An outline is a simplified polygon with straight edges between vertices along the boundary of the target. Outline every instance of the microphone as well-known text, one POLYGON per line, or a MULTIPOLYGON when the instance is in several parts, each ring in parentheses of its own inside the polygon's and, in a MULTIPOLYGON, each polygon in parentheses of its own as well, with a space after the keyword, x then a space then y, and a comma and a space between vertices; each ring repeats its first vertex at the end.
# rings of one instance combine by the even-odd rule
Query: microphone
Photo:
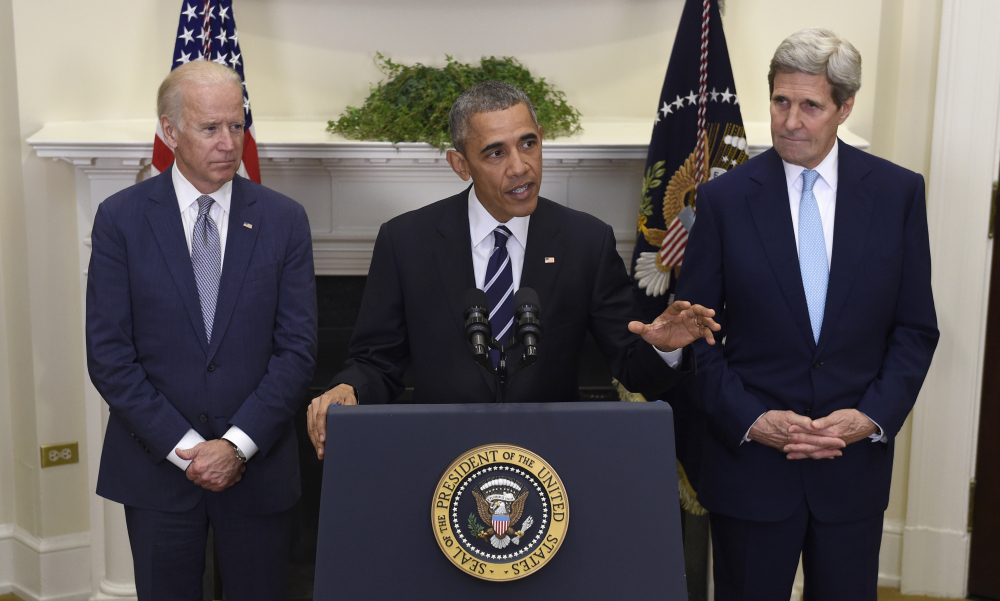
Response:
POLYGON ((467 307, 465 311, 465 335, 473 347, 473 356, 476 362, 493 371, 493 366, 490 356, 490 343, 492 339, 492 329, 489 320, 489 302, 485 292, 477 288, 470 288, 463 293, 462 306, 467 307))
POLYGON ((514 295, 515 318, 516 324, 516 337, 524 349, 519 365, 524 368, 537 360, 537 345, 542 333, 542 325, 539 317, 540 311, 540 303, 537 293, 531 288, 524 287, 517 290, 514 295))

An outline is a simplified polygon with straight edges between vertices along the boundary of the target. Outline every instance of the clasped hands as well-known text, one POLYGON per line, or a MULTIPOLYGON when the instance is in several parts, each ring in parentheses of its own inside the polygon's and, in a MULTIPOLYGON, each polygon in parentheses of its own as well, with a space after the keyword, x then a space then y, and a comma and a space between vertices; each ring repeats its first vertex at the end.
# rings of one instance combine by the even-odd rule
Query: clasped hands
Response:
POLYGON ((831 459, 842 455, 842 449, 848 445, 871 436, 877 429, 873 421, 856 409, 842 409, 834 412, 825 417, 814 420, 790 411, 769 411, 760 417, 750 430, 749 439, 772 447, 786 453, 787 459, 831 459))
POLYGON ((233 447, 226 439, 216 439, 200 443, 189 449, 175 449, 177 454, 182 460, 192 460, 185 472, 189 480, 206 489, 215 492, 221 491, 237 483, 245 469, 243 462, 237 457, 233 447))

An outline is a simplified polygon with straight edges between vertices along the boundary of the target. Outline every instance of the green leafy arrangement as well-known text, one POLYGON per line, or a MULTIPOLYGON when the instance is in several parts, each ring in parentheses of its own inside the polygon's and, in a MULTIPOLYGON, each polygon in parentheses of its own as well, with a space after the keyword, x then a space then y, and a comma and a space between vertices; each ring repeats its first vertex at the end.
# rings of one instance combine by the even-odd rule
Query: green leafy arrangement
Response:
POLYGON ((387 79, 374 85, 362 108, 348 107, 336 121, 329 121, 327 131, 353 139, 399 142, 425 142, 443 150, 450 146, 448 115, 451 105, 464 90, 482 81, 499 80, 509 82, 524 91, 532 101, 540 126, 544 128, 546 138, 572 135, 580 130, 580 113, 566 102, 564 93, 556 89, 543 78, 536 79, 513 57, 482 57, 479 67, 461 63, 448 56, 444 68, 429 67, 419 63, 411 66, 394 62, 380 53, 376 53, 376 63, 387 79))

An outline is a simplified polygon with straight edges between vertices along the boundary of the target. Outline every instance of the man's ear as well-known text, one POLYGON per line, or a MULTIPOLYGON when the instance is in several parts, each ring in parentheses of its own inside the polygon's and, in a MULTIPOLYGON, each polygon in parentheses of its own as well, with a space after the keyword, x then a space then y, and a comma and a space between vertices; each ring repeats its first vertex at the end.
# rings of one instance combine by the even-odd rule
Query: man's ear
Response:
POLYGON ((469 170, 467 161, 463 154, 453 149, 449 149, 446 154, 446 158, 453 170, 462 180, 467 181, 471 178, 471 174, 469 170))
POLYGON ((855 96, 851 96, 850 98, 846 99, 843 103, 840 108, 840 114, 838 124, 843 124, 851 113, 853 109, 853 107, 855 100, 855 96))
POLYGON ((176 129, 170 122, 167 115, 161 115, 160 120, 161 129, 164 136, 164 141, 171 150, 175 150, 178 144, 176 137, 176 129))

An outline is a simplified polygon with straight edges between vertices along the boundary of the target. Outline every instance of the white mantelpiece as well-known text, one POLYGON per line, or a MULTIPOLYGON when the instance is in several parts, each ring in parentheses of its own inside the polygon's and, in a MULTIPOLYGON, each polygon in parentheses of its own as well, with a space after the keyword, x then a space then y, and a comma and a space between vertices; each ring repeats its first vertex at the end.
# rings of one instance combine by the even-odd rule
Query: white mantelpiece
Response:
MULTIPOLYGON (((424 144, 351 141, 325 132, 326 122, 259 122, 255 123, 263 184, 296 199, 307 209, 313 234, 315 262, 317 275, 366 275, 379 225, 390 218, 461 191, 467 185, 454 174, 440 151, 424 144)), ((585 123, 581 135, 544 142, 542 196, 597 216, 613 227, 623 259, 630 257, 635 238, 640 188, 652 123, 629 121, 621 122, 585 123)), ((150 163, 155 120, 49 123, 26 141, 39 156, 66 161, 75 165, 81 295, 85 294, 91 228, 98 205, 108 196, 135 183, 150 163)), ((93 600, 135 599, 130 550, 121 507, 92 495, 90 515, 93 600)), ((105 404, 87 377, 83 383, 86 403, 89 489, 95 488, 108 411, 105 404)), ((771 146, 767 123, 747 123, 748 154, 754 156, 771 146)), ((841 128, 844 141, 867 150, 868 142, 841 128)))
MULTIPOLYGON (((466 185, 454 174, 440 151, 425 144, 351 141, 325 132, 325 122, 259 122, 256 127, 263 183, 294 198, 306 207, 313 233, 316 269, 318 275, 365 275, 379 225, 391 217, 459 192, 466 185)), ((652 125, 647 121, 585 123, 583 132, 572 137, 545 142, 542 194, 551 200, 594 214, 613 226, 623 257, 630 256, 634 239, 641 179, 652 125)), ((39 156, 65 160, 77 166, 78 203, 82 218, 92 218, 98 204, 109 195, 133 183, 150 160, 155 122, 151 120, 49 124, 28 140, 39 156)), ((748 123, 749 155, 756 155, 770 146, 767 124, 748 123)), ((865 149, 868 142, 842 130, 844 141, 865 149)), ((83 240, 89 237, 90 222, 79 224, 83 240)), ((89 250, 81 249, 83 257, 89 256, 89 250)))

